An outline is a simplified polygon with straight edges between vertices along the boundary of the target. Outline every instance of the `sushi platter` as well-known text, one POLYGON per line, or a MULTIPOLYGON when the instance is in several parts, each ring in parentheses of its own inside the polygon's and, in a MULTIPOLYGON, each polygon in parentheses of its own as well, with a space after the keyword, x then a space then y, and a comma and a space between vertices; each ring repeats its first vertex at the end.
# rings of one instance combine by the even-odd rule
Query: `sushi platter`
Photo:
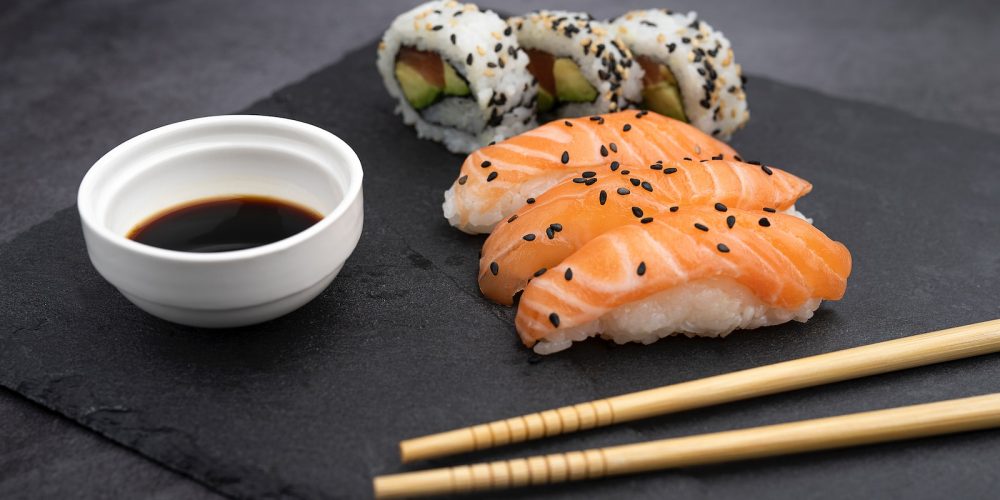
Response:
MULTIPOLYGON (((681 446, 680 437, 721 431, 856 414, 836 427, 862 434, 868 411, 895 408, 900 422, 920 422, 922 404, 995 393, 1000 366, 992 336, 959 357, 928 341, 919 353, 894 344, 855 376, 815 373, 816 383, 799 383, 776 370, 758 387, 759 367, 1000 318, 1000 144, 991 136, 741 73, 725 36, 692 15, 648 10, 605 22, 570 13, 539 12, 509 19, 453 2, 439 2, 400 15, 381 38, 232 116, 182 122, 126 142, 99 162, 81 187, 80 208, 63 211, 0 249, 0 383, 226 495, 241 497, 367 497, 376 476, 667 439, 656 446, 681 446), (171 176, 155 177, 137 153, 174 140, 230 176, 235 168, 257 169, 256 157, 216 157, 220 137, 234 150, 258 147, 288 161, 259 188, 314 208, 313 213, 256 200, 253 210, 297 215, 302 227, 227 261, 225 252, 183 259, 117 235, 149 217, 148 205, 171 196, 204 197, 180 161, 171 176), (402 464, 399 443, 404 440, 593 401, 593 430, 493 449, 473 441, 402 464), (699 385, 687 407, 614 420, 614 397, 723 375, 757 399, 714 397, 699 385), (107 203, 115 168, 120 178, 147 178, 107 203), (108 205, 136 211, 100 227, 108 205), (330 172, 314 166, 329 158, 346 167, 330 172)), ((776 458, 509 491, 518 496, 662 497, 742 496, 798 499, 852 476, 835 494, 864 496, 899 477, 939 477, 957 460, 968 477, 989 477, 1000 456, 1000 433, 989 430, 865 448, 776 458)), ((997 483, 945 480, 948 489, 975 495, 997 483)), ((994 399, 962 400, 951 409, 965 416, 979 405, 1000 408, 994 399)), ((166 216, 143 225, 173 237, 166 216)), ((969 432, 999 424, 984 414, 979 425, 953 428, 969 432)), ((813 450, 833 448, 834 437, 816 435, 813 450)), ((563 419, 558 432, 544 426, 537 437, 571 432, 563 419)), ((171 217, 219 208, 214 205, 173 211, 171 217)), ((807 437, 812 424, 787 427, 807 437)))

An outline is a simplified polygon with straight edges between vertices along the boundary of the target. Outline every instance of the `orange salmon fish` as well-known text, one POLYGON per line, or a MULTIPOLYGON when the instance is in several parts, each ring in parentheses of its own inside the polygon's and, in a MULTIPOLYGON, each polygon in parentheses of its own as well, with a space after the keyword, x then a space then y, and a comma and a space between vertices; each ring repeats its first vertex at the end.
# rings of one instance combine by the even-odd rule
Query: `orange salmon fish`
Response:
POLYGON ((580 172, 599 169, 617 160, 621 165, 640 166, 680 159, 740 159, 736 152, 726 144, 683 122, 654 113, 633 110, 581 118, 557 120, 496 144, 479 149, 466 157, 457 180, 445 194, 443 213, 452 225, 465 232, 473 234, 490 232, 495 225, 560 181, 579 176, 580 172))

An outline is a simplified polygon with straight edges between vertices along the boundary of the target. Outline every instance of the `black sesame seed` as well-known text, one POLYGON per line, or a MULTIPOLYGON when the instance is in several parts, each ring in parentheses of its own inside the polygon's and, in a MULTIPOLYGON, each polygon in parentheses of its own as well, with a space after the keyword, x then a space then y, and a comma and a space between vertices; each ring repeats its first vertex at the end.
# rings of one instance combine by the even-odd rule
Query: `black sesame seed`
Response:
POLYGON ((569 155, 568 151, 564 151, 561 156, 561 162, 564 164, 568 164, 570 158, 569 155))
POLYGON ((629 179, 632 185, 637 187, 639 186, 641 181, 639 179, 635 178, 631 178, 629 179))
POLYGON ((727 225, 729 228, 733 228, 736 222, 736 217, 732 215, 731 215, 727 217, 726 221, 727 225))
POLYGON ((564 125, 568 127, 572 127, 573 125, 570 121, 566 120, 568 121, 564 121, 564 125))
POLYGON ((677 172, 677 168, 673 167, 666 167, 668 168, 664 168, 663 173, 666 174, 671 174, 677 172))
POLYGON ((488 62, 487 65, 487 67, 492 68, 496 68, 497 66, 497 64, 492 62, 488 62))
POLYGON ((761 217, 758 222, 760 226, 765 227, 770 227, 770 221, 765 217, 761 217))
POLYGON ((622 170, 621 173, 623 175, 628 175, 630 174, 630 170, 622 170))
POLYGON ((450 36, 450 40, 453 45, 456 44, 456 36, 455 34, 451 34, 450 36))
POLYGON ((535 240, 535 235, 532 233, 527 233, 529 234, 525 234, 522 238, 526 241, 530 241, 528 242, 535 240))
POLYGON ((665 45, 668 49, 669 53, 672 53, 676 48, 676 44, 674 43, 669 43, 665 45))
POLYGON ((585 178, 590 178, 596 176, 596 172, 592 171, 585 171, 580 175, 585 178))
POLYGON ((466 59, 467 65, 472 65, 473 61, 473 56, 470 52, 467 57, 466 59))
POLYGON ((604 157, 608 156, 608 149, 603 145, 601 145, 600 152, 601 156, 604 157))
POLYGON ((630 190, 629 190, 626 188, 622 187, 617 189, 617 194, 622 195, 626 195, 630 194, 630 190))
POLYGON ((548 269, 543 267, 534 273, 534 277, 539 277, 543 275, 547 270, 548 269))
POLYGON ((747 161, 746 163, 753 165, 762 165, 761 162, 757 161, 747 161))
POLYGON ((527 204, 531 204, 535 203, 535 199, 533 198, 528 198, 526 201, 527 204))
POLYGON ((634 216, 638 218, 642 218, 643 216, 643 212, 641 208, 637 207, 632 207, 631 210, 634 216))
POLYGON ((596 178, 591 178, 586 180, 585 185, 589 186, 592 185, 597 182, 598 179, 596 178))
POLYGON ((613 171, 615 171, 619 168, 620 164, 618 161, 613 161, 610 165, 610 169, 613 171))
POLYGON ((437 26, 433 26, 432 29, 434 31, 438 31, 442 29, 444 27, 441 25, 435 25, 437 26))
POLYGON ((623 132, 628 132, 632 128, 630 124, 625 124, 623 127, 623 132))
POLYGON ((646 270, 646 265, 644 261, 638 265, 636 272, 638 276, 642 276, 645 274, 646 270))
POLYGON ((691 41, 692 40, 688 37, 682 37, 681 41, 686 44, 689 44, 691 41))
POLYGON ((617 153, 618 152, 617 145, 613 142, 609 144, 609 149, 613 152, 617 153))
POLYGON ((567 268, 564 274, 564 276, 565 280, 569 281, 571 280, 573 275, 572 270, 571 268, 567 268))
POLYGON ((558 327, 560 322, 559 316, 554 312, 549 315, 549 319, 551 323, 554 327, 558 327))
POLYGON ((700 223, 695 223, 694 226, 696 228, 702 231, 703 231, 707 232, 709 229, 708 227, 700 223))
POLYGON ((498 177, 498 173, 494 171, 489 174, 487 178, 487 182, 491 182, 497 178, 498 177))
POLYGON ((554 231, 559 232, 563 230, 563 226, 561 224, 557 223, 553 223, 549 225, 554 231))
POLYGON ((669 208, 670 212, 677 212, 679 209, 679 207, 677 206, 672 206, 669 208))
POLYGON ((587 179, 582 177, 572 178, 572 182, 575 183, 581 184, 587 182, 587 179))
POLYGON ((653 170, 662 170, 663 168, 662 164, 658 163, 654 164, 651 164, 649 168, 653 170))
POLYGON ((503 46, 503 44, 501 43, 497 43, 494 48, 495 53, 496 52, 500 52, 502 50, 503 46))
POLYGON ((545 232, 549 240, 554 239, 555 234, 554 230, 550 227, 548 228, 547 228, 545 232))
POLYGON ((683 160, 688 161, 693 161, 691 157, 684 157, 683 160))
POLYGON ((761 169, 768 175, 773 175, 773 172, 771 168, 765 165, 761 165, 761 169))
POLYGON ((504 31, 504 35, 509 36, 512 34, 512 29, 509 25, 504 31))
POLYGON ((518 216, 517 214, 513 214, 507 221, 507 223, 511 223, 518 218, 518 216))
POLYGON ((492 165, 490 161, 487 160, 482 162, 481 165, 482 168, 487 168, 491 166, 492 165))
POLYGON ((649 192, 653 192, 653 188, 649 182, 644 180, 641 184, 642 188, 648 191, 649 192))
POLYGON ((729 209, 722 203, 715 203, 714 207, 717 211, 724 212, 725 212, 729 209))
POLYGON ((498 263, 494 261, 495 262, 491 262, 490 266, 490 270, 493 275, 497 276, 499 271, 499 267, 498 263))
POLYGON ((776 213, 776 209, 767 207, 765 207, 764 206, 763 211, 771 213, 776 213))
POLYGON ((644 218, 643 218, 639 221, 643 224, 647 224, 653 221, 655 219, 652 217, 646 217, 644 218))
POLYGON ((721 243, 717 244, 717 248, 720 252, 725 253, 727 253, 731 250, 725 244, 721 243))
POLYGON ((719 154, 719 155, 714 156, 710 159, 715 160, 722 160, 724 159, 724 155, 723 154, 719 154))
POLYGON ((467 183, 468 177, 467 175, 463 175, 458 179, 458 183, 459 185, 463 185, 467 183))
POLYGON ((603 119, 599 116, 595 115, 594 116, 590 116, 589 119, 592 121, 599 121, 603 119))
POLYGON ((605 205, 607 199, 607 195, 606 191, 602 190, 601 189, 599 197, 600 205, 605 205))

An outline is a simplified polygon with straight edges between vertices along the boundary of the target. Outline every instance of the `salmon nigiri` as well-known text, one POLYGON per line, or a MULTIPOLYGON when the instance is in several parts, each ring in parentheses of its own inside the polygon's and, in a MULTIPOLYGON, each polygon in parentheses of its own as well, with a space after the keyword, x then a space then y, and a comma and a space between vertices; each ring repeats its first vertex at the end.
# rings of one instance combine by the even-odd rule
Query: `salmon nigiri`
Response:
POLYGON ((556 352, 590 336, 599 335, 619 343, 634 342, 650 343, 665 336, 678 333, 705 336, 723 336, 736 329, 745 329, 809 319, 822 300, 838 300, 844 295, 852 258, 844 245, 831 239, 804 220, 794 216, 761 211, 731 209, 723 214, 712 207, 681 206, 679 210, 659 217, 647 224, 621 226, 593 239, 556 266, 529 282, 521 296, 515 324, 522 341, 541 355, 556 352))
POLYGON ((582 172, 616 161, 624 165, 649 165, 657 162, 684 158, 701 159, 738 159, 737 153, 726 144, 683 122, 645 111, 624 111, 596 116, 554 121, 499 143, 479 149, 466 157, 457 180, 445 194, 444 215, 452 225, 467 233, 488 233, 499 222, 561 180, 577 176, 582 172))
POLYGON ((680 204, 715 204, 718 210, 725 211, 729 207, 741 209, 761 209, 766 207, 782 211, 792 209, 795 202, 811 190, 811 183, 779 169, 727 160, 710 160, 696 161, 680 160, 633 168, 621 167, 617 161, 593 171, 583 171, 580 177, 564 180, 538 197, 534 204, 524 206, 505 222, 498 224, 484 245, 480 261, 479 284, 484 295, 495 302, 510 306, 514 296, 535 273, 556 265, 594 237, 621 225, 647 223, 680 204))

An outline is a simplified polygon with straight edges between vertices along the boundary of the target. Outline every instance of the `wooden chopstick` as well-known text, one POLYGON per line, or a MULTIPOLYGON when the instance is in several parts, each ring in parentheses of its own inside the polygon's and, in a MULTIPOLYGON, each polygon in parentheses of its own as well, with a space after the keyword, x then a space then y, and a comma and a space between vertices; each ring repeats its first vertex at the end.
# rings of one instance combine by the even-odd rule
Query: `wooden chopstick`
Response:
POLYGON ((998 319, 779 363, 578 404, 402 441, 399 449, 403 462, 439 457, 583 430, 808 387, 991 353, 1000 351, 1000 319, 998 319))
POLYGON ((375 498, 395 498, 460 493, 554 483, 680 467, 710 464, 862 445, 1000 427, 1000 392, 989 395, 804 421, 580 451, 382 476, 374 478, 375 498))

